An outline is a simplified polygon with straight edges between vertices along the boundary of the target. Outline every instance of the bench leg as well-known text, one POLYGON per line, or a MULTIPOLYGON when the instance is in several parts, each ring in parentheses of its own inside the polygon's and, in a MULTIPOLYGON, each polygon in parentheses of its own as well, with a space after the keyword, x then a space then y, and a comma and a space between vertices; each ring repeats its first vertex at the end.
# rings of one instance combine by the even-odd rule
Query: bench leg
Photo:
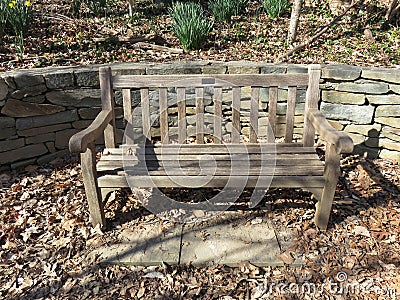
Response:
POLYGON ((105 217, 104 213, 102 200, 100 192, 97 183, 96 160, 96 156, 94 144, 90 144, 85 152, 81 154, 81 164, 83 180, 85 189, 86 195, 88 202, 92 225, 95 226, 99 224, 101 227, 105 227, 105 217))
POLYGON ((318 202, 316 206, 315 220, 315 224, 322 230, 326 230, 327 228, 334 196, 339 175, 340 175, 340 156, 335 150, 334 146, 329 144, 326 148, 324 178, 325 176, 325 185, 322 192, 321 198, 318 202))

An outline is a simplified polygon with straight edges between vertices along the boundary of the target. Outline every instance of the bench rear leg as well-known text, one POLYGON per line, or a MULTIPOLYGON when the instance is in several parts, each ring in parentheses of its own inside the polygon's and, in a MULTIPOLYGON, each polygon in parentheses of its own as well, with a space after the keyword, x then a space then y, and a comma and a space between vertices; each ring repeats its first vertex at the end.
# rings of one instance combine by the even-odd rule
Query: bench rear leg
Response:
POLYGON ((322 230, 326 230, 327 228, 334 196, 339 175, 340 175, 340 155, 336 151, 334 145, 329 144, 326 148, 324 178, 325 176, 325 185, 322 192, 321 198, 318 202, 316 206, 315 220, 315 224, 322 230))
POLYGON ((81 164, 83 180, 87 199, 88 201, 89 209, 91 220, 93 226, 100 224, 101 227, 105 227, 105 218, 103 206, 102 199, 97 183, 96 160, 96 156, 94 143, 89 145, 85 153, 81 153, 81 164))

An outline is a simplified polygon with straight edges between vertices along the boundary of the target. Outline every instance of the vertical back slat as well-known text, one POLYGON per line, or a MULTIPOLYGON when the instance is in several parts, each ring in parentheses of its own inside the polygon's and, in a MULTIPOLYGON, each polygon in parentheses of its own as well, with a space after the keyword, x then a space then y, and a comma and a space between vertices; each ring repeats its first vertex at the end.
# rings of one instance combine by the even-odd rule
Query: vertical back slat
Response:
POLYGON ((258 87, 252 87, 251 101, 250 104, 250 143, 255 143, 257 142, 258 132, 258 126, 259 106, 259 100, 260 88, 258 87))
POLYGON ((122 89, 123 102, 124 118, 127 123, 132 123, 132 113, 131 98, 131 94, 130 89, 122 89))
POLYGON ((214 116, 215 114, 214 121, 214 143, 219 144, 221 144, 222 140, 222 88, 218 87, 217 86, 214 90, 214 116))
POLYGON ((203 100, 204 94, 204 88, 200 87, 195 88, 196 102, 196 139, 198 144, 204 144, 204 98, 203 100))
POLYGON ((232 133, 231 135, 232 143, 239 143, 240 141, 240 129, 241 131, 240 124, 240 106, 241 88, 239 87, 233 87, 232 90, 233 93, 232 98, 232 133))
POLYGON ((277 107, 278 91, 278 87, 270 87, 269 90, 269 103, 268 114, 269 124, 271 127, 273 133, 273 137, 269 134, 268 133, 267 139, 269 143, 271 143, 275 142, 276 129, 277 113, 277 107))
MULTIPOLYGON (((319 83, 321 72, 321 65, 309 65, 309 80, 307 92, 306 96, 305 111, 305 117, 307 114, 309 108, 318 108, 319 92, 319 83)), ((315 130, 311 123, 310 123, 307 118, 304 119, 303 140, 303 146, 310 147, 314 145, 315 130)))
POLYGON ((187 132, 186 115, 186 111, 185 92, 185 88, 179 87, 177 89, 177 95, 178 115, 178 142, 181 144, 185 142, 187 137, 187 132))
POLYGON ((288 90, 287 113, 286 111, 286 122, 285 139, 284 139, 286 143, 290 143, 293 141, 294 123, 295 108, 296 100, 296 96, 297 88, 295 87, 289 87, 288 90))
POLYGON ((104 134, 105 146, 108 148, 114 148, 116 143, 115 136, 115 131, 116 125, 115 127, 114 106, 113 95, 112 78, 111 67, 103 67, 99 69, 99 75, 101 94, 101 101, 103 110, 107 110, 112 112, 112 119, 105 129, 104 134))
POLYGON ((161 142, 164 144, 168 144, 169 142, 168 121, 168 113, 167 92, 167 88, 160 88, 159 91, 159 99, 160 105, 159 103, 160 109, 160 126, 161 142))
POLYGON ((146 88, 144 88, 140 90, 141 97, 142 115, 142 119, 143 133, 150 142, 151 138, 151 128, 150 111, 149 94, 149 90, 146 88))

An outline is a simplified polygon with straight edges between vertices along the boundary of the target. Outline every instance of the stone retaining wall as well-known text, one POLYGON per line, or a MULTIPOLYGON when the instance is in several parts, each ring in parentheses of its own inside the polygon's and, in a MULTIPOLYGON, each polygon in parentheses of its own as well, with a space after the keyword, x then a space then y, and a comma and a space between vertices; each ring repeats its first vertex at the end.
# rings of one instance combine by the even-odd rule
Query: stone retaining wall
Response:
MULTIPOLYGON (((0 169, 16 168, 35 163, 44 164, 60 156, 68 155, 68 141, 71 135, 88 126, 100 110, 100 97, 98 73, 98 65, 87 67, 65 67, 24 70, 2 73, 0 80, 0 169)), ((336 128, 348 132, 353 139, 358 153, 367 153, 371 157, 378 157, 400 160, 400 69, 365 68, 343 65, 323 65, 321 85, 321 99, 320 108, 336 128)), ((129 74, 185 74, 258 73, 298 73, 307 72, 307 65, 296 65, 237 62, 224 63, 216 62, 193 62, 191 63, 157 64, 112 64, 114 72, 129 74)), ((301 126, 303 118, 305 91, 299 91, 297 102, 297 114, 295 127, 295 138, 301 138, 301 126)), ((116 90, 116 114, 118 130, 118 140, 122 138, 124 126, 121 93, 116 90)), ((287 91, 283 87, 279 92, 278 114, 285 111, 284 101, 287 97, 287 91)), ((194 126, 190 114, 195 114, 194 101, 187 109, 189 126, 194 126)), ((170 125, 176 127, 176 112, 172 106, 170 125)), ((249 128, 244 114, 242 131, 245 135, 249 128)), ((261 102, 267 104, 268 90, 261 93, 261 102)), ((205 103, 207 113, 212 113, 211 99, 205 103)), ((243 99, 241 105, 246 111, 248 100, 243 99)), ((227 134, 230 130, 229 121, 224 129, 227 134)), ((229 113, 229 103, 225 103, 225 112, 229 113)), ((133 102, 137 101, 137 93, 133 92, 133 102)), ((157 105, 157 98, 152 99, 155 109, 157 105)), ((278 129, 278 137, 283 135, 283 130, 278 129)))

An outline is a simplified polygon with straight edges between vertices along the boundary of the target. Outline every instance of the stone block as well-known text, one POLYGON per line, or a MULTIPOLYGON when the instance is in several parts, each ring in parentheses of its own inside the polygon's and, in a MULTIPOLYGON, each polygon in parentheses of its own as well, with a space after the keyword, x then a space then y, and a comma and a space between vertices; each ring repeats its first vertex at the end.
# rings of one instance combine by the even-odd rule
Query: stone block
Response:
POLYGON ((4 79, 0 77, 0 100, 4 100, 8 94, 8 85, 6 84, 4 79))
MULTIPOLYGON (((140 104, 141 100, 140 90, 133 90, 132 88, 131 93, 131 103, 132 107, 136 107, 140 104)), ((123 104, 123 99, 122 92, 120 91, 116 91, 115 94, 115 104, 118 105, 122 106, 123 104)), ((149 99, 156 98, 158 102, 158 93, 156 92, 150 92, 149 95, 149 99)))
POLYGON ((0 141, 0 152, 8 151, 11 150, 23 147, 25 145, 24 138, 18 138, 20 139, 16 139, 10 140, 0 141))
POLYGON ((30 103, 14 99, 9 99, 6 103, 4 107, 2 108, 1 113, 8 116, 13 117, 26 117, 46 115, 49 115, 66 110, 64 107, 48 104, 44 104, 30 103))
POLYGON ((365 136, 360 134, 348 133, 349 137, 354 141, 352 142, 356 145, 357 144, 361 144, 365 142, 366 138, 365 136))
POLYGON ((400 129, 387 126, 384 126, 381 133, 382 137, 386 137, 387 138, 395 141, 400 142, 400 129))
POLYGON ((399 84, 400 82, 400 70, 393 69, 373 68, 363 68, 361 76, 364 78, 369 79, 385 81, 391 83, 395 83, 399 84))
POLYGON ((54 141, 49 141, 51 142, 46 142, 45 144, 50 153, 53 153, 57 151, 55 147, 55 145, 54 141))
POLYGON ((97 69, 92 69, 94 70, 77 70, 73 73, 75 73, 76 82, 78 86, 87 87, 99 87, 99 73, 97 69))
POLYGON ((8 128, 10 127, 14 127, 15 125, 15 119, 10 117, 0 117, 0 129, 8 128))
POLYGON ((63 70, 50 72, 44 74, 46 86, 50 89, 54 89, 61 88, 69 87, 74 85, 74 78, 72 69, 65 69, 63 70))
POLYGON ((322 93, 322 100, 328 102, 334 103, 351 104, 364 104, 365 102, 365 95, 345 92, 331 91, 327 91, 323 90, 322 93))
POLYGON ((372 137, 378 137, 381 130, 381 124, 365 125, 360 125, 350 124, 346 126, 345 131, 346 132, 362 134, 362 135, 372 137))
POLYGON ((304 74, 308 73, 308 67, 303 65, 288 64, 290 65, 287 65, 287 73, 290 74, 304 74))
POLYGON ((329 124, 334 128, 337 130, 341 131, 341 129, 342 131, 344 126, 341 122, 332 120, 328 120, 329 124))
POLYGON ((55 147, 58 149, 67 149, 68 147, 70 137, 76 133, 80 131, 76 129, 67 129, 65 130, 64 130, 56 132, 55 143, 55 147))
POLYGON ((36 158, 30 158, 32 159, 18 161, 14 163, 11 164, 11 169, 13 170, 17 170, 25 167, 30 165, 34 165, 36 162, 36 158))
POLYGON ((213 65, 209 65, 202 67, 202 74, 226 74, 227 72, 227 66, 220 64, 222 65, 211 64, 213 65))
POLYGON ((263 65, 260 69, 260 73, 263 74, 282 74, 286 73, 287 69, 287 65, 285 64, 272 64, 268 65, 263 65))
POLYGON ((54 132, 50 132, 48 133, 40 134, 35 136, 27 137, 26 140, 26 144, 34 144, 46 142, 55 140, 55 134, 54 132))
POLYGON ((375 117, 391 117, 391 116, 395 117, 400 116, 400 105, 381 105, 376 108, 375 117))
POLYGON ((321 77, 325 79, 330 79, 339 80, 350 81, 355 80, 359 78, 361 73, 361 68, 359 67, 344 65, 329 65, 324 68, 322 68, 322 73, 321 77))
POLYGON ((373 83, 349 83, 345 82, 347 83, 340 83, 336 88, 337 91, 340 91, 354 93, 376 94, 384 94, 388 92, 389 88, 388 84, 384 83, 377 83, 379 82, 373 83))
POLYGON ((379 146, 389 150, 399 151, 400 153, 400 143, 393 141, 389 139, 382 138, 380 139, 379 140, 379 146))
POLYGON ((166 75, 181 74, 179 75, 186 74, 201 74, 203 65, 199 64, 195 64, 188 63, 184 64, 167 64, 151 67, 146 68, 146 74, 149 75, 166 75))
POLYGON ((76 110, 69 110, 61 112, 54 114, 45 116, 29 117, 25 118, 17 119, 16 124, 16 128, 19 130, 23 130, 38 127, 40 127, 62 123, 72 122, 78 120, 78 116, 76 110))
POLYGON ((18 135, 21 136, 33 136, 47 133, 54 132, 66 129, 71 128, 71 124, 69 123, 61 123, 63 124, 58 124, 50 126, 37 127, 35 128, 23 130, 18 130, 18 135))
POLYGON ((121 63, 116 63, 111 65, 113 75, 142 75, 146 74, 146 68, 150 65, 146 64, 141 64, 135 63, 131 64, 121 63))
POLYGON ((343 120, 348 120, 352 121, 356 124, 368 124, 372 122, 374 111, 374 107, 369 105, 370 106, 362 106, 341 104, 322 102, 321 105, 321 111, 328 119, 343 120))
POLYGON ((6 139, 12 137, 16 135, 16 129, 13 127, 5 127, 7 128, 2 128, 0 131, 0 139, 6 139))
POLYGON ((20 72, 19 72, 14 75, 14 82, 15 82, 18 89, 22 89, 23 88, 36 86, 40 85, 44 85, 45 82, 42 74, 37 74, 25 70, 20 72))
POLYGON ((37 159, 37 164, 42 165, 46 164, 52 161, 57 158, 65 158, 69 156, 69 151, 67 150, 62 150, 42 156, 37 159))
POLYGON ((42 94, 46 92, 48 90, 47 89, 46 85, 42 84, 39 85, 31 86, 26 87, 22 89, 15 90, 15 91, 11 93, 10 97, 14 98, 28 102, 37 103, 43 103, 45 100, 42 94))
POLYGON ((14 80, 14 76, 9 73, 1 73, 0 78, 2 78, 6 84, 7 84, 9 88, 13 89, 17 89, 17 87, 14 80))
POLYGON ((76 121, 72 123, 72 127, 76 129, 86 129, 92 122, 92 120, 80 120, 76 121))
POLYGON ((400 96, 391 94, 392 95, 368 95, 366 96, 369 103, 372 104, 395 104, 400 104, 400 96))
POLYGON ((382 149, 379 155, 381 158, 393 160, 399 162, 400 162, 400 152, 396 151, 392 151, 387 149, 382 149))
POLYGON ((53 91, 46 93, 46 97, 48 101, 54 104, 64 106, 88 107, 99 106, 101 105, 101 93, 99 89, 73 89, 75 90, 53 91))
POLYGON ((259 74, 260 72, 260 67, 257 65, 253 65, 249 63, 231 63, 233 64, 228 64, 228 74, 259 74))
POLYGON ((388 85, 390 86, 390 90, 397 94, 400 94, 400 85, 392 84, 388 85))
POLYGON ((378 123, 386 125, 397 128, 400 128, 400 116, 399 118, 391 117, 378 117, 374 119, 376 123, 378 123))
POLYGON ((44 154, 48 152, 47 147, 43 144, 33 144, 35 145, 30 145, 22 147, 21 148, 5 152, 1 155, 0 156, 0 165, 3 164, 8 164, 21 160, 34 157, 37 157, 44 154))
POLYGON ((88 119, 92 120, 96 118, 96 116, 100 113, 101 109, 100 107, 94 107, 92 108, 82 108, 78 110, 79 115, 81 118, 82 119, 88 119))

